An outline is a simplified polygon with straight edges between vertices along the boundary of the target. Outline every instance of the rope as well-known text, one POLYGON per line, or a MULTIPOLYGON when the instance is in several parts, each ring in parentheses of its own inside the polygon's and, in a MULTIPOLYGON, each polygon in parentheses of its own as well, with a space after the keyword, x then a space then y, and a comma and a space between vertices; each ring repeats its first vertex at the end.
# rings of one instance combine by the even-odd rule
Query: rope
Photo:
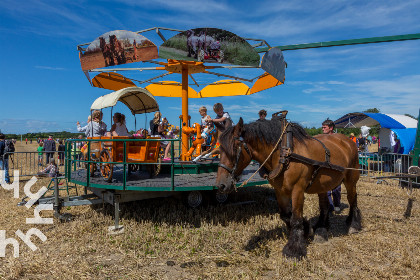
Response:
POLYGON ((289 123, 287 123, 284 128, 276 144, 271 152, 265 160, 256 171, 252 174, 250 178, 249 178, 240 185, 239 187, 235 187, 235 190, 237 190, 237 188, 239 188, 247 184, 259 171, 265 164, 272 155, 277 148, 285 132, 287 127, 288 127, 289 123))

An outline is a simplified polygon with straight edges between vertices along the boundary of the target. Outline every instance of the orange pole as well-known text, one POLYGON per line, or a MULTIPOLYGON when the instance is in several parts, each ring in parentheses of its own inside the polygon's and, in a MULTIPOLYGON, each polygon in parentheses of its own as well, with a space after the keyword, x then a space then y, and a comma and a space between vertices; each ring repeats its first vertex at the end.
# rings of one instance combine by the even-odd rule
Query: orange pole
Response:
MULTIPOLYGON (((183 127, 188 126, 188 66, 186 65, 182 65, 182 125, 183 127)), ((184 156, 186 155, 189 149, 189 137, 186 133, 181 133, 182 135, 182 153, 181 160, 185 161, 190 160, 190 157, 184 156)))

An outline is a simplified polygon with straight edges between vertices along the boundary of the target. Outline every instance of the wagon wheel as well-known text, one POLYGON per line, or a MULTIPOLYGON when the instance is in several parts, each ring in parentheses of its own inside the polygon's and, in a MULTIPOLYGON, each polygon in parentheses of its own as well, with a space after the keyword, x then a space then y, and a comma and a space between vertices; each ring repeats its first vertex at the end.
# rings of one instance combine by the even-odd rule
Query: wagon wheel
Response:
POLYGON ((186 196, 186 202, 190 207, 195 208, 199 207, 202 204, 203 200, 203 196, 202 192, 198 191, 190 191, 186 196))
POLYGON ((197 60, 200 62, 203 62, 204 60, 205 53, 204 50, 200 50, 198 54, 197 60))
POLYGON ((111 182, 113 173, 113 164, 107 163, 103 163, 111 161, 111 157, 109 152, 107 149, 103 149, 100 154, 100 159, 101 163, 100 164, 100 168, 101 174, 104 180, 108 182, 111 182))
POLYGON ((220 50, 219 53, 219 58, 217 58, 217 62, 220 63, 222 63, 224 59, 224 54, 222 50, 220 50))

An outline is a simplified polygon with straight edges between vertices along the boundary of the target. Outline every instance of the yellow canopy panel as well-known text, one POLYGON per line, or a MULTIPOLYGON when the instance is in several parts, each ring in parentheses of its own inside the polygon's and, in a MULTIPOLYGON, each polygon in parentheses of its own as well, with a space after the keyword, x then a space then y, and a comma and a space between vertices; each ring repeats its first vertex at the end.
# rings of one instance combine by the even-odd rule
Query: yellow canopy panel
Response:
POLYGON ((108 73, 101 73, 96 76, 92 79, 92 85, 99 88, 103 88, 113 90, 119 90, 124 88, 136 86, 131 80, 127 78, 120 74, 116 73, 106 72, 108 73))
POLYGON ((270 88, 283 84, 285 82, 282 82, 278 80, 274 77, 266 72, 257 80, 251 89, 250 95, 270 88))
MULTIPOLYGON (((151 93, 151 94, 155 96, 168 97, 182 97, 182 88, 181 83, 174 81, 162 81, 162 82, 151 84, 145 88, 151 93)), ((188 98, 199 98, 199 96, 195 90, 190 87, 188 87, 188 98)))
POLYGON ((206 97, 212 97, 229 96, 246 95, 250 94, 250 88, 245 84, 241 82, 234 80, 221 80, 209 85, 204 88, 199 92, 199 96, 203 98, 206 97))

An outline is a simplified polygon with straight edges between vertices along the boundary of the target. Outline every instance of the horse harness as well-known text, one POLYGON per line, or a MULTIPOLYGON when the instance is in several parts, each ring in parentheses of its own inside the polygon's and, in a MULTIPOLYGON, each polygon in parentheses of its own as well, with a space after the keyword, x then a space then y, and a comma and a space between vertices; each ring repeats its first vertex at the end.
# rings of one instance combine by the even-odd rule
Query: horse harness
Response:
POLYGON ((311 179, 306 189, 307 190, 311 187, 321 168, 325 168, 338 171, 340 172, 344 172, 345 168, 341 166, 330 163, 330 152, 323 142, 316 138, 312 137, 311 139, 318 141, 321 144, 325 151, 325 161, 319 161, 312 159, 306 157, 293 152, 293 124, 286 121, 287 111, 282 111, 277 113, 273 114, 273 119, 278 119, 281 123, 282 128, 286 127, 285 132, 281 137, 280 143, 286 144, 277 148, 280 150, 280 155, 279 164, 272 170, 268 176, 268 179, 273 179, 281 173, 288 168, 289 160, 294 160, 308 164, 314 166, 314 170, 312 174, 311 179), (277 115, 281 113, 280 117, 277 115))
POLYGON ((239 180, 239 176, 235 175, 235 173, 237 169, 241 153, 242 153, 242 147, 243 147, 250 157, 252 160, 252 154, 247 145, 242 137, 235 137, 234 140, 236 140, 240 141, 241 145, 240 145, 236 156, 236 160, 233 168, 232 169, 225 165, 226 164, 219 163, 218 166, 223 168, 228 171, 228 172, 234 181, 236 182, 239 180))
MULTIPOLYGON (((288 168, 289 160, 296 160, 316 167, 312 174, 310 182, 306 188, 307 191, 311 187, 321 168, 326 168, 344 173, 345 168, 341 166, 330 163, 330 152, 323 142, 316 138, 310 138, 317 141, 323 146, 325 153, 325 161, 319 161, 297 154, 293 152, 293 129, 292 131, 293 124, 286 121, 287 111, 282 111, 274 114, 273 113, 272 120, 278 119, 281 123, 282 128, 286 127, 284 133, 280 136, 279 143, 286 143, 286 145, 278 147, 278 144, 274 149, 280 149, 280 155, 279 164, 272 170, 268 176, 268 179, 273 179, 279 175, 288 168), (277 115, 281 112, 281 116, 277 115)), ((230 168, 224 164, 219 163, 219 167, 221 167, 228 171, 228 172, 234 181, 238 181, 238 177, 235 173, 237 169, 243 147, 252 159, 252 154, 247 145, 242 137, 235 137, 234 140, 239 140, 241 144, 237 152, 235 164, 233 168, 230 168)))

